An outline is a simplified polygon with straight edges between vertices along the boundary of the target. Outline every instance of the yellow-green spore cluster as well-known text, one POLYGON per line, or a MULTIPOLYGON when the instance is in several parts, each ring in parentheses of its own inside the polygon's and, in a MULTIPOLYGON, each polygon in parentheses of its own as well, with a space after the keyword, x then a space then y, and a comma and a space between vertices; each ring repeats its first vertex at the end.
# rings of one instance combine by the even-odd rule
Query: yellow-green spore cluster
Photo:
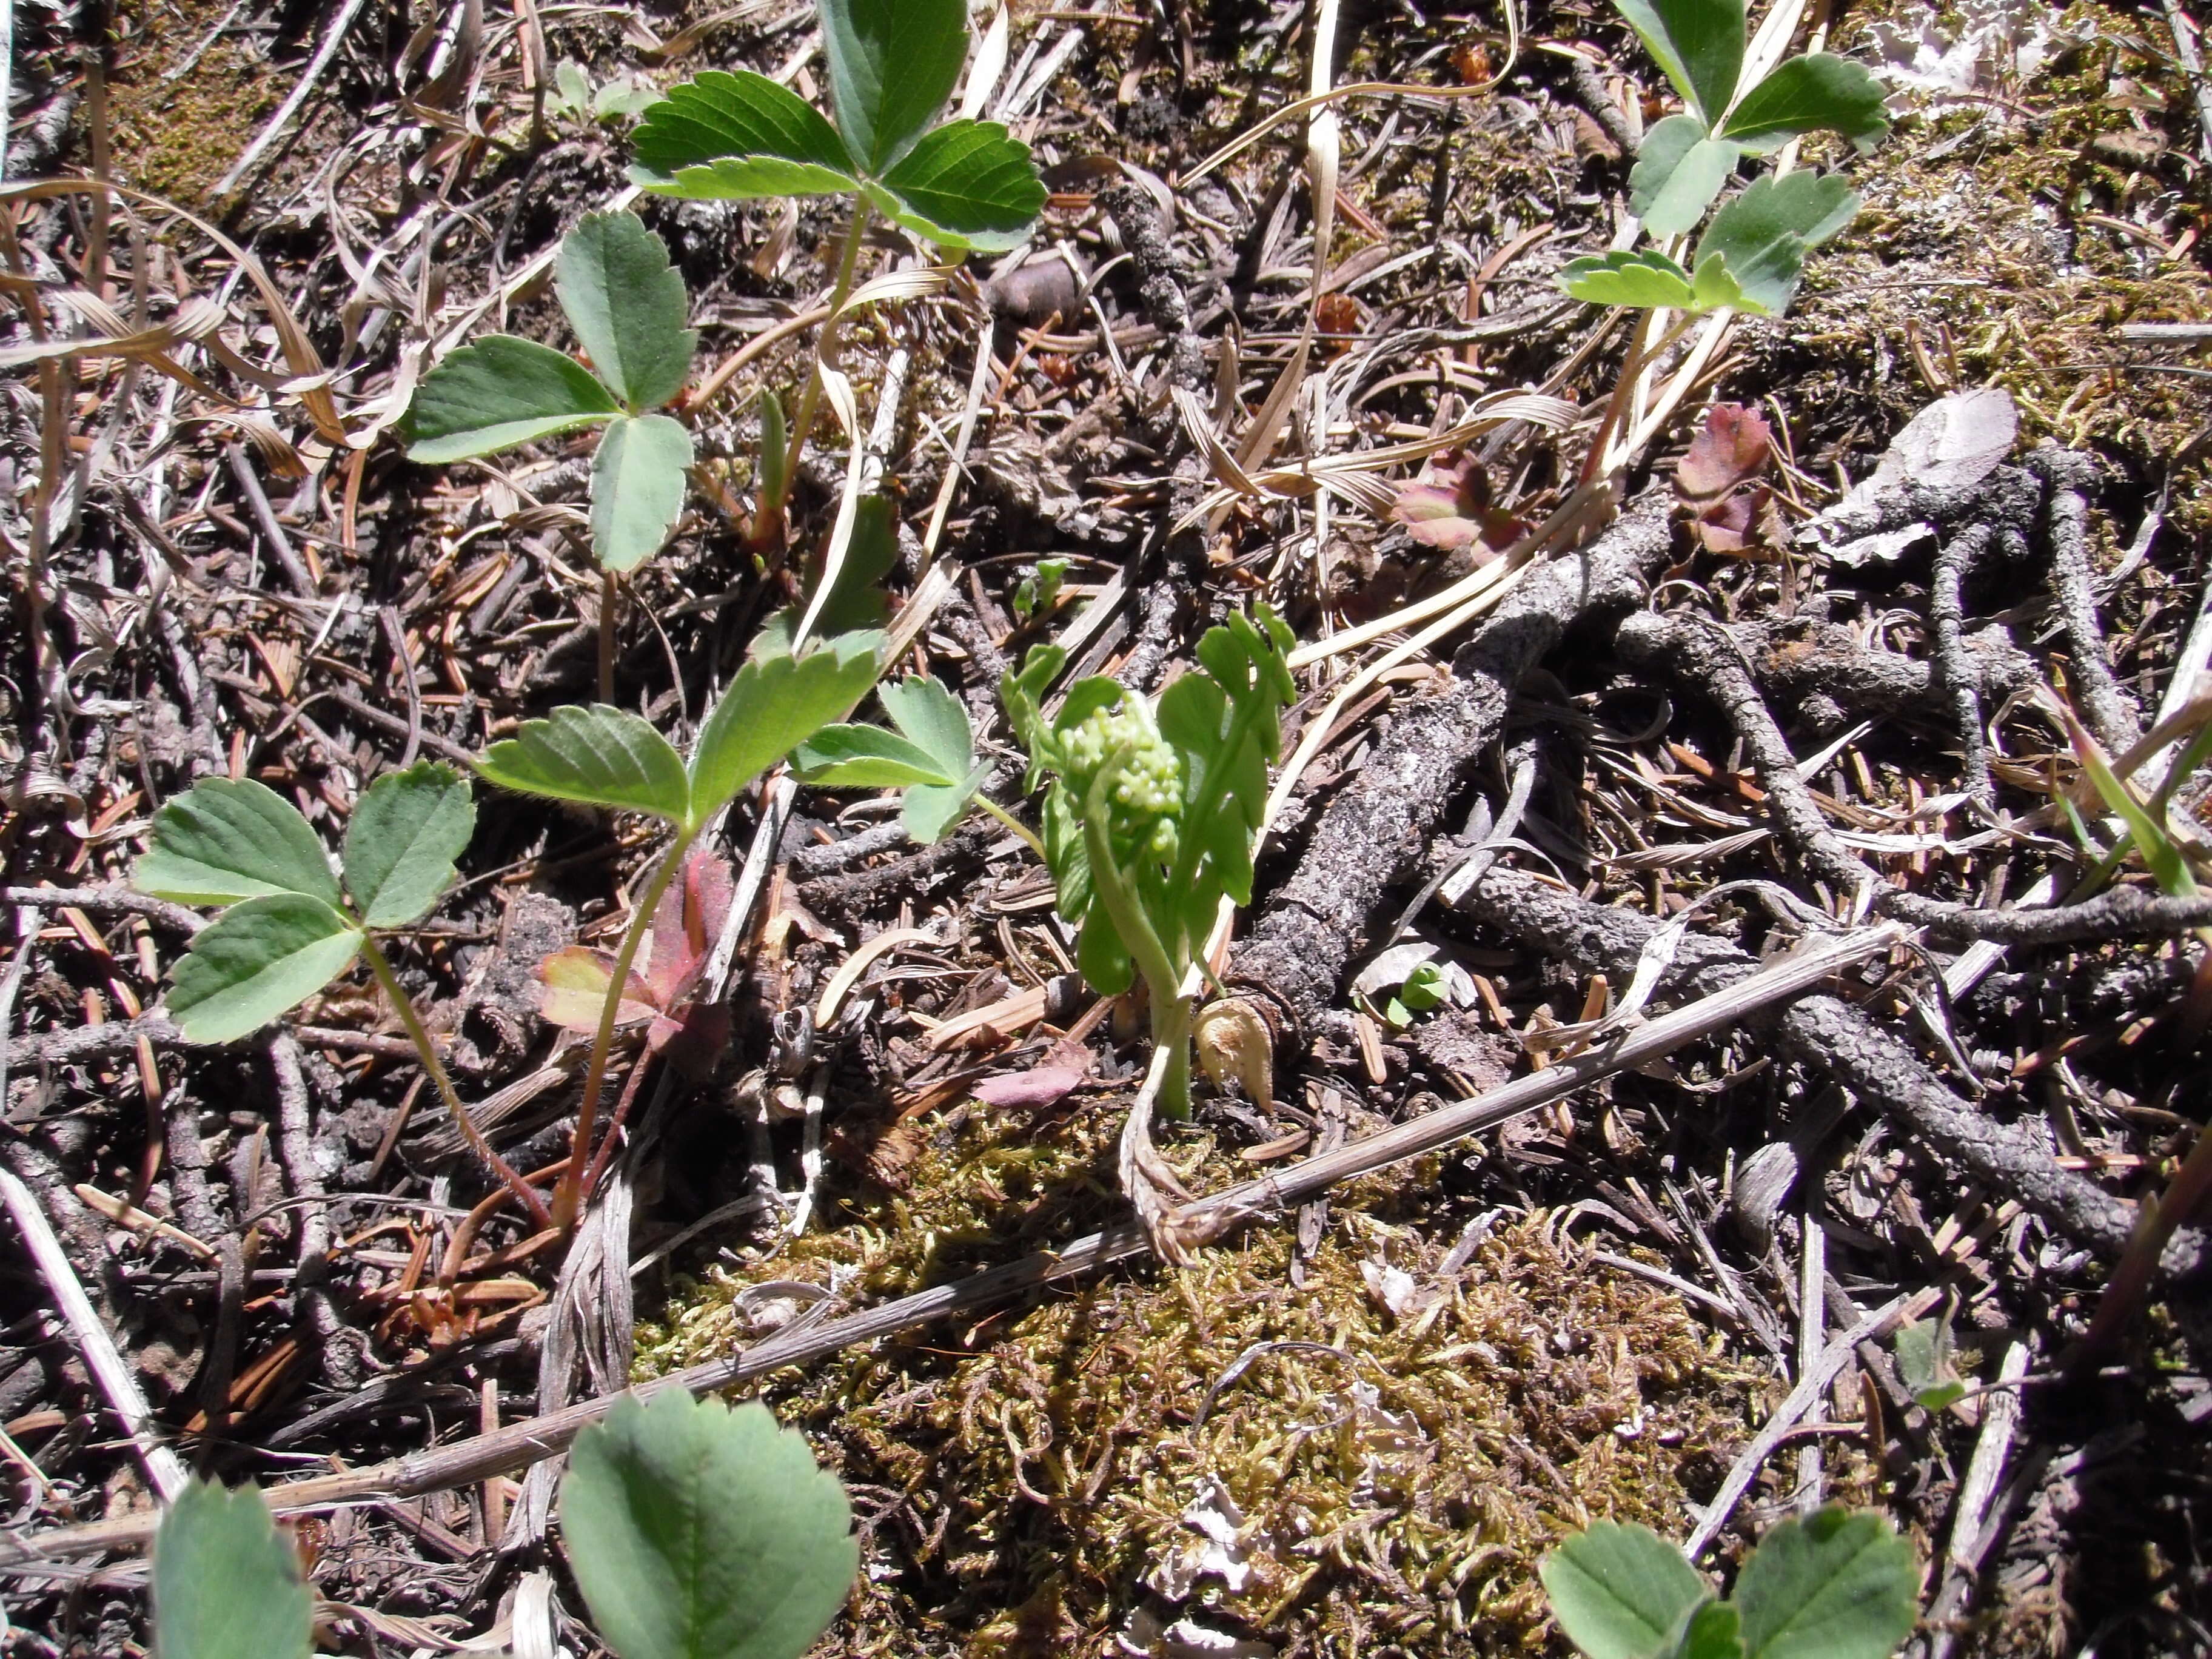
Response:
POLYGON ((1132 694, 1117 708, 1093 710, 1058 737, 1062 770, 1077 800, 1086 800, 1101 769, 1111 764, 1112 836, 1118 845, 1146 851, 1164 861, 1174 858, 1178 842, 1176 814, 1181 807, 1183 775, 1182 758, 1159 732, 1144 700, 1132 694))

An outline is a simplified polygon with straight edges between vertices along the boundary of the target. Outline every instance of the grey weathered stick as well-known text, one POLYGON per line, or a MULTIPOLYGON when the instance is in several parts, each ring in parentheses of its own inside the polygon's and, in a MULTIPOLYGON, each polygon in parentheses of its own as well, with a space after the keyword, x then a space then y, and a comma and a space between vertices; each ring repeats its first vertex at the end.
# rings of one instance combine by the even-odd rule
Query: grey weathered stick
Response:
POLYGON ((345 0, 306 71, 282 106, 210 192, 209 200, 220 202, 252 174, 264 151, 289 128, 331 63, 366 0, 345 0))
MULTIPOLYGON (((1187 1232, 1218 1235, 1244 1218, 1294 1205, 1328 1188, 1488 1129, 1620 1072, 1648 1062, 1811 988, 1841 969, 1894 947, 1904 930, 1885 926, 1812 942, 1751 975, 1564 1062, 1356 1143, 1304 1160, 1276 1176, 1242 1183, 1174 1212, 1187 1232)), ((771 1338, 738 1355, 686 1368, 640 1388, 641 1395, 678 1388, 697 1394, 716 1391, 940 1319, 961 1316, 1147 1250, 1146 1234, 1128 1220, 1048 1252, 786 1336, 771 1338)), ((265 1488, 265 1497, 278 1513, 296 1513, 410 1497, 471 1484, 554 1456, 611 1408, 616 1397, 602 1395, 471 1439, 365 1468, 265 1488)), ((155 1517, 135 1514, 0 1544, 0 1571, 35 1571, 57 1556, 142 1545, 151 1535, 155 1517)))

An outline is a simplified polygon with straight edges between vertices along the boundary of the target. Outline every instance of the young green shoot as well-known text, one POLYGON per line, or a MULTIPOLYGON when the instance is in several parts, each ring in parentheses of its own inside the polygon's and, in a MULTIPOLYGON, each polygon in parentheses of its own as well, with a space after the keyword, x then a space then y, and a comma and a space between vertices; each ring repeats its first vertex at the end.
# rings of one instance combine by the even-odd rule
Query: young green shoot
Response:
MULTIPOLYGON (((818 413, 825 368, 835 368, 842 311, 852 292, 870 219, 876 214, 953 253, 1008 251, 1024 240, 1047 196, 1028 148, 997 123, 963 118, 939 123, 970 47, 966 0, 818 0, 834 123, 780 83, 749 71, 709 71, 677 86, 647 112, 635 133, 635 181, 653 193, 702 201, 839 194, 853 203, 827 307, 778 465, 763 453, 756 547, 769 530, 779 535, 792 479, 818 413)), ((764 448, 773 432, 764 420, 764 448)))
POLYGON ((591 544, 605 574, 600 612, 602 700, 611 698, 618 580, 659 550, 682 513, 694 451, 690 434, 679 421, 659 411, 680 394, 690 375, 697 334, 686 325, 689 298, 663 243, 632 213, 586 215, 562 240, 556 258, 556 294, 592 368, 538 342, 495 333, 453 351, 424 377, 402 422, 410 460, 447 463, 488 456, 526 442, 592 426, 602 427, 592 471, 591 544))
POLYGON ((968 712, 955 696, 936 679, 913 676, 896 684, 882 684, 876 691, 891 728, 853 723, 827 726, 794 752, 793 770, 806 784, 831 788, 895 788, 902 790, 902 818, 909 836, 921 845, 933 845, 949 834, 972 803, 980 805, 1042 855, 1042 844, 1032 831, 977 792, 992 769, 976 761, 968 712))
POLYGON ((1188 1115, 1191 1011, 1182 989, 1212 929, 1221 899, 1251 902, 1253 846, 1264 817, 1268 765, 1279 756, 1281 710, 1295 701, 1296 689, 1284 659, 1295 642, 1285 626, 1263 606, 1206 632, 1197 647, 1200 669, 1179 678, 1152 704, 1109 678, 1078 681, 1054 718, 1046 719, 1041 700, 1066 659, 1060 647, 1039 646, 1000 685, 1010 721, 1030 752, 1031 783, 1050 780, 1042 815, 1043 856, 1055 879, 1059 915, 1080 929, 1077 958, 1085 978, 1100 995, 1120 996, 1141 975, 1147 991, 1154 1043, 1169 1055, 1159 1100, 1170 1115, 1188 1115))
POLYGON ((167 1008, 190 1042, 225 1043, 255 1031, 314 994, 362 958, 392 1006, 434 1085, 472 1151, 537 1219, 548 1213, 535 1192, 495 1152, 468 1116, 435 1046, 376 937, 379 932, 411 926, 428 914, 454 876, 456 861, 474 831, 475 807, 467 780, 448 765, 427 761, 377 779, 356 804, 343 841, 344 893, 319 838, 293 805, 257 781, 208 779, 164 805, 154 818, 149 848, 133 868, 132 885, 149 896, 180 903, 227 906, 173 968, 167 1008))
POLYGON ((600 1017, 594 1032, 571 1151, 555 1191, 551 1223, 566 1232, 580 1212, 606 1072, 631 973, 653 917, 698 836, 750 782, 827 725, 848 714, 875 681, 879 635, 847 633, 803 655, 767 654, 746 662, 702 722, 688 760, 640 716, 603 704, 559 708, 550 718, 525 722, 513 738, 490 746, 476 765, 485 781, 518 793, 658 818, 673 829, 674 839, 636 900, 608 975, 600 1017))

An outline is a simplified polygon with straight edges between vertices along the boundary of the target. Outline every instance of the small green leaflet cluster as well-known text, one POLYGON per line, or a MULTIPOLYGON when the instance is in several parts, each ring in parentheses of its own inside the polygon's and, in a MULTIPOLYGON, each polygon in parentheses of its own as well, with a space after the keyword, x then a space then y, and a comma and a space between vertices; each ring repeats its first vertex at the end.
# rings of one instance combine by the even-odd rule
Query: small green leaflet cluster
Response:
POLYGON ((349 906, 319 838, 294 806, 258 781, 210 779, 163 806, 154 819, 150 848, 133 868, 132 884, 143 893, 178 902, 230 907, 198 934, 173 969, 167 1010, 191 1042, 220 1043, 249 1034, 319 990, 354 963, 369 930, 405 927, 426 915, 448 883, 474 829, 475 810, 468 782, 450 766, 422 763, 379 778, 358 800, 345 832, 343 861, 349 906))
MULTIPOLYGON (((1700 222, 1743 157, 1767 155, 1794 138, 1822 130, 1838 132, 1863 151, 1879 143, 1889 129, 1881 86, 1863 67, 1827 52, 1790 58, 1747 89, 1740 84, 1747 42, 1744 0, 1614 0, 1688 106, 1649 129, 1631 179, 1632 206, 1650 234, 1663 240, 1686 235, 1700 222)), ((1715 215, 1686 266, 1659 251, 1621 252, 1574 260, 1561 273, 1566 292, 1592 303, 1701 312, 1724 307, 1764 314, 1783 312, 1794 294, 1807 252, 1849 224, 1858 200, 1840 179, 1794 172, 1758 179, 1715 215)))
POLYGON ((635 136, 637 183, 655 193, 693 199, 739 199, 829 194, 853 195, 911 232, 949 250, 1005 251, 1023 241, 1047 197, 1028 148, 997 123, 962 118, 933 126, 957 82, 969 47, 966 0, 818 0, 835 125, 780 83, 754 73, 710 71, 675 87, 647 112, 635 136))
POLYGON ((1953 1335, 1948 1315, 1900 1326, 1893 1342, 1899 1376, 1917 1404, 1930 1413, 1940 1413, 1963 1398, 1968 1390, 1957 1376, 1953 1362, 1953 1335))
POLYGON ((656 411, 678 396, 689 377, 697 336, 687 325, 689 297, 662 242, 632 213, 587 215, 562 239, 556 258, 556 290, 562 309, 597 374, 550 347, 511 336, 492 334, 453 352, 424 378, 402 423, 410 460, 441 464, 487 455, 529 441, 592 425, 604 425, 591 476, 593 555, 607 569, 628 572, 659 550, 682 510, 693 450, 690 434, 677 419, 656 411))
POLYGON ((834 725, 819 731, 793 752, 793 769, 804 781, 827 788, 902 788, 902 818, 909 837, 927 846, 942 840, 959 820, 992 768, 977 763, 968 713, 955 696, 936 679, 912 675, 899 684, 880 685, 876 695, 894 729, 857 724, 834 725))
POLYGON ((1590 1659, 1888 1659, 1915 1624, 1918 1577, 1910 1546, 1877 1514, 1832 1505, 1774 1527, 1745 1562, 1730 1597, 1722 1601, 1679 1550, 1643 1526, 1602 1521, 1565 1541, 1543 1564, 1540 1573, 1562 1632, 1590 1659))
POLYGON ((753 659, 742 667, 700 727, 689 762, 647 720, 604 703, 568 706, 520 726, 514 737, 491 745, 477 764, 485 781, 520 793, 655 817, 676 827, 684 846, 750 781, 860 701, 875 680, 880 636, 873 633, 839 635, 800 657, 778 654, 753 659))
MULTIPOLYGON (((735 1408, 669 1389, 646 1404, 630 1396, 575 1439, 559 1494, 563 1547, 600 1638, 617 1659, 800 1659, 842 1606, 859 1568, 849 1504, 839 1481, 817 1466, 805 1442, 756 1401, 735 1408)), ((162 1518, 152 1555, 156 1659, 307 1659, 312 1646, 312 1596, 258 1491, 194 1483, 162 1518)))
POLYGON ((626 75, 617 75, 594 88, 586 68, 574 60, 564 59, 555 67, 553 83, 545 98, 547 110, 556 116, 605 122, 638 115, 659 100, 660 94, 651 87, 626 75))
POLYGON ((1038 646, 1000 687, 1009 720, 1030 755, 1030 786, 1050 776, 1042 815, 1042 838, 1061 916, 1079 928, 1079 963, 1085 980, 1102 995, 1120 995, 1143 973, 1150 995, 1156 1042, 1177 1045, 1161 1099, 1170 1113, 1188 1109, 1188 1014, 1180 988, 1224 896, 1241 905, 1251 902, 1254 840, 1264 817, 1268 766, 1280 753, 1280 712, 1296 699, 1295 685, 1284 658, 1294 643, 1286 627, 1265 606, 1206 632, 1196 648, 1203 672, 1187 674, 1163 692, 1155 708, 1109 678, 1076 682, 1056 716, 1048 721, 1040 702, 1065 661, 1060 647, 1038 646))

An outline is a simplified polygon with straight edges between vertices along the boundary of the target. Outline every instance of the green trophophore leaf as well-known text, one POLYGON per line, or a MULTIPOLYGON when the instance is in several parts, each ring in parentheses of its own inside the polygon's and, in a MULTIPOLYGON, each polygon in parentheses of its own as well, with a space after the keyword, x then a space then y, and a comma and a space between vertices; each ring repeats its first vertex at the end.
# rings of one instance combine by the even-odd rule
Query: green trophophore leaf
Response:
POLYGON ((155 1618, 155 1659, 307 1659, 312 1637, 312 1596, 300 1576, 297 1554, 290 1542, 279 1533, 258 1491, 250 1486, 231 1493, 214 1483, 193 1481, 163 1516, 153 1547, 151 1579, 155 1618))
POLYGON ((896 727, 933 760, 948 781, 957 782, 974 767, 975 760, 971 725, 964 705, 939 681, 929 676, 910 675, 896 684, 885 684, 878 689, 878 697, 896 727))
POLYGON ((168 1012, 191 1043, 223 1043, 257 1030, 323 988, 351 963, 362 936, 346 917, 321 900, 295 893, 282 893, 247 900, 233 907, 194 937, 188 952, 175 963, 167 1003, 168 1012))
POLYGON ((1787 308, 1802 272, 1806 251, 1827 240, 1849 223, 1857 209, 1858 198, 1841 177, 1802 170, 1780 176, 1763 175, 1717 212, 1698 244, 1696 259, 1700 268, 1707 258, 1718 254, 1745 297, 1768 313, 1779 314, 1787 308))
POLYGON ((1591 304, 1640 308, 1687 307, 1692 298, 1691 277, 1678 264, 1655 251, 1632 252, 1614 251, 1601 256, 1589 256, 1571 260, 1560 270, 1559 284, 1569 295, 1591 304))
POLYGON ((664 414, 619 417, 610 424, 599 444, 592 468, 592 519, 593 554, 603 567, 618 572, 631 570, 659 551, 682 512, 693 454, 691 436, 681 422, 664 414))
POLYGON ((1687 1613, 1711 1595, 1708 1584, 1678 1550, 1644 1526, 1605 1521, 1565 1540, 1542 1564, 1539 1572, 1561 1630, 1590 1659, 1656 1659, 1668 1650, 1687 1613))
POLYGON ((708 71, 670 89, 665 99, 648 110, 634 136, 641 183, 658 193, 697 198, 746 198, 844 192, 855 189, 855 165, 843 142, 824 118, 787 88, 750 71, 708 71))
POLYGON ((1830 53, 1814 53, 1786 60, 1749 91, 1725 119, 1720 136, 1738 143, 1751 155, 1766 154, 1794 137, 1818 131, 1838 131, 1862 149, 1870 149, 1887 134, 1889 125, 1881 85, 1865 67, 1830 53))
POLYGON ((321 841, 295 807, 267 787, 251 780, 207 779, 165 805, 154 817, 150 849, 133 867, 132 885, 151 896, 187 904, 220 903, 276 893, 301 893, 336 905, 340 892, 321 841))
POLYGON ((1915 1625, 1918 1577, 1910 1546, 1879 1515, 1832 1505, 1807 1518, 1785 1521, 1765 1534, 1739 1576, 1731 1600, 1741 1613, 1743 1650, 1747 1659, 1887 1659, 1915 1625))
POLYGON ((794 751, 794 764, 807 781, 828 787, 903 787, 902 817, 910 836, 921 845, 933 844, 956 823, 991 769, 975 764, 972 732, 965 708, 939 681, 913 675, 900 684, 879 686, 878 696, 898 731, 855 724, 827 726, 794 751))
POLYGON ((781 654, 752 659, 741 668, 701 727, 690 763, 692 823, 702 823, 751 781, 809 738, 849 712, 875 681, 878 635, 838 635, 800 658, 781 654))
POLYGON ((933 845, 942 840, 963 817, 977 793, 990 775, 992 767, 987 763, 973 769, 966 776, 950 786, 919 785, 908 788, 902 798, 902 821, 910 838, 921 845, 933 845))
POLYGON ((378 779, 357 802, 344 838, 346 884, 363 922, 370 927, 399 927, 415 921, 427 912, 453 877, 455 861, 466 847, 474 828, 475 808, 470 784, 455 769, 440 763, 425 762, 378 779))
POLYGON ((556 289, 562 308, 598 374, 635 415, 656 409, 677 397, 688 377, 697 335, 686 326, 689 302, 681 275, 672 268, 665 245, 634 213, 588 214, 561 240, 556 258, 556 289))
POLYGON ((801 1437, 779 1427, 765 1407, 753 1401, 735 1408, 667 1389, 646 1405, 629 1397, 575 1440, 560 1491, 560 1516, 567 1554, 599 1634, 618 1659, 800 1659, 843 1604, 859 1566, 848 1500, 836 1479, 818 1468, 801 1437))
POLYGON ((690 789, 682 758, 665 738, 639 716, 604 704, 559 708, 547 719, 526 722, 513 738, 490 746, 476 767, 485 781, 517 792, 612 809, 642 811, 682 824, 690 812, 690 789))
POLYGON ((1658 64, 1708 125, 1718 119, 1734 95, 1746 49, 1746 9, 1742 0, 1614 0, 1617 8, 1635 29, 1658 64))
POLYGON ((507 336, 492 334, 453 352, 428 374, 416 391, 401 429, 410 441, 409 459, 441 464, 480 456, 604 420, 619 413, 619 405, 605 386, 574 360, 542 344, 507 336))
POLYGON ((1656 125, 1648 135, 1631 179, 1632 207, 1644 220, 1645 230, 1656 238, 1681 235, 1695 227, 1728 180, 1741 152, 1738 144, 1705 137, 1695 117, 1675 116, 1656 125))
POLYGON ((930 132, 877 186, 867 187, 871 200, 896 223, 939 245, 956 250, 1006 251, 1026 239, 1048 194, 1027 144, 1015 139, 999 123, 956 119, 930 132))
POLYGON ((919 139, 949 99, 968 53, 967 0, 818 0, 823 44, 836 125, 860 167, 879 177, 896 166, 919 139))

